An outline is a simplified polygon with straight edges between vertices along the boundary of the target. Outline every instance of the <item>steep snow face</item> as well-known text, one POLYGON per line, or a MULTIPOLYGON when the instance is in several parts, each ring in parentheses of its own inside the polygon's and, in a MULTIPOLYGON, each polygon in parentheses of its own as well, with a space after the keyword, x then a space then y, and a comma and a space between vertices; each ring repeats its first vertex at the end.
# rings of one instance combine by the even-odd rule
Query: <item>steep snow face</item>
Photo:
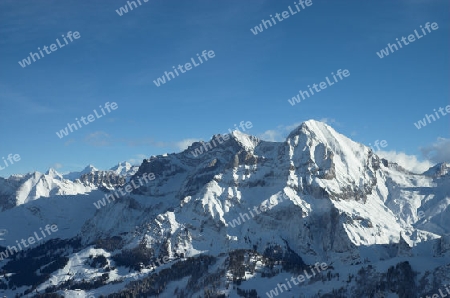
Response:
POLYGON ((421 187, 416 187, 414 190, 418 191, 423 194, 424 198, 421 203, 420 211, 422 214, 416 227, 442 235, 443 234, 450 234, 450 177, 449 164, 443 163, 444 164, 439 164, 424 173, 424 174, 433 178, 432 183, 429 188, 421 187))
POLYGON ((327 193, 332 194, 332 198, 353 199, 364 199, 371 189, 376 183, 375 171, 379 169, 379 159, 366 147, 361 144, 357 143, 338 133, 326 124, 311 120, 304 123, 287 137, 287 142, 290 146, 290 154, 293 165, 296 169, 301 171, 297 174, 305 180, 297 181, 298 186, 305 184, 310 185, 316 185, 321 188, 325 189, 327 193))
POLYGON ((258 144, 259 143, 259 139, 253 136, 249 135, 246 134, 237 130, 234 130, 231 135, 233 139, 241 145, 244 150, 249 151, 253 151, 258 144))
MULTIPOLYGON (((368 245, 394 242, 398 242, 402 231, 409 231, 404 235, 411 243, 423 241, 423 237, 411 232, 412 225, 420 219, 419 209, 426 200, 439 195, 444 186, 439 187, 433 191, 435 185, 429 177, 409 174, 395 164, 384 162, 367 147, 353 141, 338 133, 328 125, 315 121, 307 121, 291 133, 287 138, 293 169, 290 173, 290 186, 306 194, 312 193, 315 198, 322 197, 329 198, 338 211, 342 218, 339 224, 343 226, 349 239, 356 245, 368 245)), ((441 210, 435 210, 432 214, 441 214, 441 210)), ((438 230, 427 229, 432 233, 438 230)), ((425 237, 436 237, 431 234, 425 237)), ((443 204, 448 207, 448 202, 443 204)))

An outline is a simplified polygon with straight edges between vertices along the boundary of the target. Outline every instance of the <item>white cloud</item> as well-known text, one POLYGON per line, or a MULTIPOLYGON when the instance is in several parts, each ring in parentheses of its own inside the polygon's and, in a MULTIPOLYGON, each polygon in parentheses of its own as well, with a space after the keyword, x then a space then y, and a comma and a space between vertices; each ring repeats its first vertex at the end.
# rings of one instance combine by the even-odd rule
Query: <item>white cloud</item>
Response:
POLYGON ((257 136, 259 138, 266 141, 277 142, 284 141, 288 134, 303 123, 304 122, 297 122, 295 123, 290 125, 284 126, 286 125, 279 125, 276 129, 268 130, 257 136))
POLYGON ((398 164, 404 168, 412 172, 417 173, 422 173, 430 168, 434 164, 428 160, 421 161, 414 155, 408 155, 402 152, 390 151, 377 151, 376 154, 381 157, 386 159, 389 161, 394 162, 398 164))
POLYGON ((73 139, 69 139, 63 144, 66 146, 71 145, 69 144, 75 143, 75 139, 71 138, 73 139))
POLYGON ((200 141, 198 140, 200 139, 188 138, 175 143, 175 147, 179 150, 182 151, 186 149, 194 142, 200 141))
POLYGON ((261 139, 267 141, 276 142, 281 141, 283 140, 282 136, 282 132, 278 130, 268 130, 258 136, 261 139))
POLYGON ((132 158, 131 158, 126 161, 133 165, 141 165, 141 164, 143 160, 148 158, 148 156, 144 154, 138 154, 136 155, 132 158))
POLYGON ((323 118, 318 121, 323 122, 329 125, 336 123, 336 120, 333 118, 323 118))
POLYGON ((87 135, 84 140, 86 143, 92 146, 100 147, 107 146, 111 145, 110 136, 110 135, 105 132, 101 131, 97 131, 87 135))
POLYGON ((425 158, 430 160, 434 163, 438 163, 445 162, 450 163, 450 139, 442 138, 438 138, 436 142, 428 146, 420 148, 421 151, 424 157, 425 158))
POLYGON ((402 152, 390 151, 377 151, 376 154, 390 161, 397 163, 406 169, 411 171, 415 173, 422 173, 427 170, 431 167, 438 163, 443 162, 450 162, 450 139, 442 138, 438 138, 436 142, 430 145, 420 148, 424 161, 419 160, 416 156, 412 155, 408 155, 402 152))
POLYGON ((55 169, 59 169, 63 167, 64 166, 60 163, 56 163, 52 165, 51 168, 55 169))
POLYGON ((285 132, 289 133, 293 130, 295 129, 303 123, 304 122, 297 122, 295 123, 284 127, 285 131, 285 132))

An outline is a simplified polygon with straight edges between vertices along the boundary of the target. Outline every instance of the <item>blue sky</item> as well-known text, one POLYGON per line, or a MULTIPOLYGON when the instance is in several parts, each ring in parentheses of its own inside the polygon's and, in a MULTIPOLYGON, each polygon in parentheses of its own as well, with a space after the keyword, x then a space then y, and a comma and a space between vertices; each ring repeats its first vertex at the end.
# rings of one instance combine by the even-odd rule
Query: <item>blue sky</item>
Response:
POLYGON ((339 132, 367 145, 377 140, 387 140, 386 154, 394 160, 423 168, 428 162, 450 161, 450 116, 444 116, 419 130, 413 124, 434 110, 449 105, 449 2, 444 0, 312 1, 312 5, 257 35, 249 30, 276 13, 281 13, 294 5, 294 1, 171 1, 151 0, 121 16, 115 11, 128 3, 120 0, 100 1, 47 1, 1 0, 0 5, 0 158, 19 153, 22 159, 0 171, 0 176, 35 171, 45 172, 51 166, 61 172, 76 171, 90 163, 104 170, 122 161, 140 162, 151 155, 178 152, 188 143, 198 139, 209 140, 214 133, 223 133, 241 121, 251 121, 253 126, 249 132, 266 140, 282 140, 294 126, 308 119, 325 120, 339 132), (349 69, 350 76, 292 107, 287 101, 308 85, 319 83, 339 69, 349 69), (437 22, 440 28, 382 59, 375 54, 397 38, 412 34, 427 22, 437 22), (213 50, 216 57, 158 87, 152 82, 178 64, 184 64, 204 50, 213 50), (86 117, 105 102, 116 102, 119 108, 61 139, 55 133, 82 116, 86 117), (81 37, 24 68, 17 63, 45 45, 49 46, 69 31, 78 31, 81 37))

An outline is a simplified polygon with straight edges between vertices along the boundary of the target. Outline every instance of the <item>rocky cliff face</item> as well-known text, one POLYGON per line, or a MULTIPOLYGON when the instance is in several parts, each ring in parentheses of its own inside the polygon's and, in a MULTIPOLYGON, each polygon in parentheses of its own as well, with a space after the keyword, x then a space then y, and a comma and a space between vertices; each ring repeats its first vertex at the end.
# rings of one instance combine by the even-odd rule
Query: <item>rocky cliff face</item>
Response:
POLYGON ((126 182, 126 177, 124 176, 118 175, 112 172, 108 171, 97 171, 91 173, 83 174, 79 179, 81 183, 87 186, 104 187, 109 188, 113 188, 123 186, 126 182))

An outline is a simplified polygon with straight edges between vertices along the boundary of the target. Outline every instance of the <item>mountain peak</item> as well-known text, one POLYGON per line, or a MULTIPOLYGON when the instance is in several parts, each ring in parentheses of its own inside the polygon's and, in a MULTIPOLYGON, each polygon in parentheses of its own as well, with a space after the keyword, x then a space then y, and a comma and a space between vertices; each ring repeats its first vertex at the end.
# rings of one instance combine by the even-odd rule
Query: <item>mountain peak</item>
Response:
POLYGON ((45 174, 46 175, 51 176, 53 178, 58 178, 62 179, 63 177, 62 175, 53 168, 49 168, 45 174))
POLYGON ((98 171, 97 167, 96 169, 92 164, 90 164, 84 168, 85 169, 80 172, 83 173, 88 173, 94 171, 98 171))
POLYGON ((231 132, 230 136, 247 151, 253 151, 254 149, 258 144, 260 140, 254 136, 246 134, 238 130, 235 130, 231 132))
POLYGON ((115 171, 123 169, 123 168, 127 169, 127 170, 131 168, 132 166, 131 164, 125 161, 118 163, 117 165, 112 167, 111 169, 110 167, 110 170, 115 171))
POLYGON ((134 175, 139 167, 131 165, 129 162, 124 161, 119 163, 115 166, 109 169, 118 175, 123 176, 130 176, 134 175))
POLYGON ((444 176, 450 173, 450 164, 448 163, 442 162, 444 163, 439 163, 431 167, 426 171, 422 174, 424 175, 433 177, 437 177, 444 176))
POLYGON ((325 137, 329 136, 330 132, 338 134, 337 133, 333 128, 323 122, 311 119, 304 122, 296 128, 288 135, 287 139, 293 138, 294 137, 300 134, 310 134, 310 132, 312 132, 316 135, 321 135, 325 137))
POLYGON ((315 140, 316 143, 320 143, 331 149, 336 152, 349 152, 351 151, 356 152, 363 149, 365 146, 352 140, 344 135, 339 133, 326 123, 320 121, 314 120, 309 120, 304 122, 296 128, 287 136, 286 141, 291 142, 294 144, 298 143, 300 139, 309 140, 315 140))

